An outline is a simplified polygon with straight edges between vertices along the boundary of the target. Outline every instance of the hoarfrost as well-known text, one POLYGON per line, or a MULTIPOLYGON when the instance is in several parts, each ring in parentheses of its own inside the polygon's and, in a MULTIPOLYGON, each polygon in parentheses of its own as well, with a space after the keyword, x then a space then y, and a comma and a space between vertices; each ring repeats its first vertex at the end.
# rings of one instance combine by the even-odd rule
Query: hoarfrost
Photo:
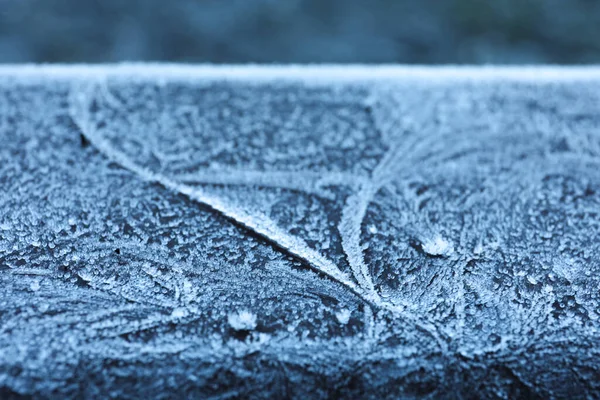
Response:
POLYGON ((257 325, 257 319, 256 315, 251 312, 246 310, 240 311, 228 314, 227 319, 228 322, 231 327, 236 330, 254 330, 257 325))
POLYGON ((351 315, 351 311, 347 309, 341 309, 336 312, 336 317, 340 323, 345 325, 346 324, 349 322, 351 315))
POLYGON ((449 390, 482 397, 562 397, 577 392, 593 398, 600 393, 593 372, 598 368, 600 213, 598 74, 565 70, 566 75, 514 73, 477 71, 481 81, 445 71, 437 78, 426 72, 340 79, 326 68, 313 73, 248 69, 248 75, 202 69, 204 74, 141 66, 124 68, 21 71, 0 72, 0 278, 4 295, 0 300, 0 393, 55 397, 78 396, 80 386, 96 397, 146 395, 251 396, 259 390, 273 397, 307 397, 309 388, 323 391, 315 397, 354 397, 365 392, 377 397, 443 396, 449 390))
POLYGON ((446 240, 440 236, 436 234, 433 238, 424 240, 422 243, 423 250, 428 254, 434 256, 448 256, 452 254, 454 250, 451 244, 446 240))

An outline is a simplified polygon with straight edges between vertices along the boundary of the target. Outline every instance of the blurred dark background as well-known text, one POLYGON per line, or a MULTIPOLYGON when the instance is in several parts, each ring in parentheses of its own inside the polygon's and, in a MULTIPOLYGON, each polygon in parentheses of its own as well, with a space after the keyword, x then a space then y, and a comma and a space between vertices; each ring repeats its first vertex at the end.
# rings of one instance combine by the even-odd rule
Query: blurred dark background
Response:
POLYGON ((194 0, 0 0, 0 62, 72 62, 167 61, 233 63, 322 63, 494 63, 498 64, 533 63, 579 64, 600 62, 600 0, 194 0))

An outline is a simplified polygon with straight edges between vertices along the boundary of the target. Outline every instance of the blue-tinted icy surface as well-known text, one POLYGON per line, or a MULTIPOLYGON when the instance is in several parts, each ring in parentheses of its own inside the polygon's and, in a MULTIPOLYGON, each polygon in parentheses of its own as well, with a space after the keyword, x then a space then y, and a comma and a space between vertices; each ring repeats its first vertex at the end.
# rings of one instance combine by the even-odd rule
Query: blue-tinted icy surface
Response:
POLYGON ((600 294, 600 72, 596 70, 551 70, 345 69, 135 67, 0 68, 0 394, 4 397, 254 397, 375 397, 585 398, 599 396, 600 294))

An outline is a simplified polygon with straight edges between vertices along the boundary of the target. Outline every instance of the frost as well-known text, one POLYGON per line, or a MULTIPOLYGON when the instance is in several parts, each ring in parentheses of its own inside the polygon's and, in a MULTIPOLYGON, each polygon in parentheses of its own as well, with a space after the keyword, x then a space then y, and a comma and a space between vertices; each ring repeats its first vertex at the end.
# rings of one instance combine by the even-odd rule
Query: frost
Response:
POLYGON ((36 397, 162 397, 253 397, 360 397, 441 397, 450 392, 465 397, 568 397, 572 392, 598 398, 593 372, 598 369, 600 232, 598 110, 600 87, 597 69, 531 72, 526 70, 408 70, 400 68, 244 68, 117 66, 109 67, 25 67, 0 71, 0 279, 4 295, 0 301, 0 390, 36 397))
POLYGON ((452 244, 440 236, 436 234, 433 238, 424 240, 422 244, 423 250, 428 254, 434 256, 447 256, 451 255, 454 251, 452 244))
POLYGON ((527 276, 527 278, 526 278, 529 283, 533 285, 537 285, 538 282, 537 279, 532 276, 527 276))
POLYGON ((172 310, 171 317, 177 318, 181 318, 187 315, 188 313, 186 309, 184 308, 176 308, 172 310))
POLYGON ((41 286, 39 281, 38 280, 34 280, 30 285, 30 289, 33 291, 35 291, 39 290, 41 286))
POLYGON ((351 311, 347 309, 341 309, 336 312, 336 317, 340 323, 345 325, 346 324, 348 323, 351 315, 351 311))
POLYGON ((236 330, 254 330, 257 325, 257 319, 256 315, 251 312, 246 310, 240 311, 228 314, 227 319, 228 322, 231 327, 236 330))

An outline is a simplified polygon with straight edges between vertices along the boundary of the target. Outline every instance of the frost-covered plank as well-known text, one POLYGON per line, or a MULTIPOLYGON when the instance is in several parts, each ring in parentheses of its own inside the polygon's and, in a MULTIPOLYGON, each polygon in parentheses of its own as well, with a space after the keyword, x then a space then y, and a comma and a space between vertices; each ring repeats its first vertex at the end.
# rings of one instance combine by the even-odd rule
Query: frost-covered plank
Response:
POLYGON ((321 66, 229 67, 125 64, 109 66, 0 66, 0 278, 5 293, 0 302, 0 390, 2 395, 77 396, 139 395, 288 397, 427 396, 439 397, 450 391, 485 397, 563 397, 576 393, 597 397, 598 297, 600 154, 600 70, 596 68, 505 68, 321 66))

